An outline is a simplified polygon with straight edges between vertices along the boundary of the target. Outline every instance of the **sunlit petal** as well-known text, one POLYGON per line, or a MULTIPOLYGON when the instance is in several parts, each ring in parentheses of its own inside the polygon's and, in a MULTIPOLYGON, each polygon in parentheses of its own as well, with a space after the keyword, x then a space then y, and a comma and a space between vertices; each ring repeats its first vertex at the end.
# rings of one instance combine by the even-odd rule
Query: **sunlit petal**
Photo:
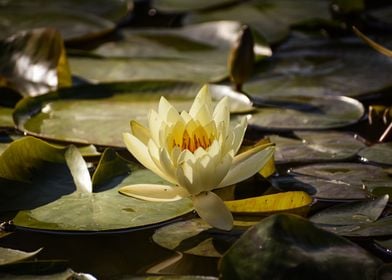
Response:
POLYGON ((140 140, 133 135, 129 133, 124 133, 123 135, 123 139, 126 146, 129 152, 143 165, 148 169, 149 169, 162 178, 172 183, 172 178, 171 178, 161 171, 156 165, 152 159, 148 150, 147 146, 143 144, 140 140))
MULTIPOLYGON (((189 115, 194 118, 199 111, 201 107, 205 106, 209 109, 213 108, 212 107, 212 101, 210 97, 208 86, 209 85, 204 85, 199 91, 196 97, 195 98, 193 103, 189 111, 189 115)), ((212 112, 209 113, 212 114, 212 112)))
POLYGON ((242 118, 240 123, 235 126, 232 131, 234 132, 234 137, 232 147, 235 155, 237 153, 240 147, 244 137, 247 126, 247 121, 245 117, 243 118, 242 118))
POLYGON ((119 192, 125 195, 139 199, 149 201, 174 201, 179 200, 185 197, 189 196, 189 195, 184 188, 165 185, 151 184, 133 184, 135 185, 130 185, 119 188, 119 192))
POLYGON ((160 100, 158 109, 158 113, 163 119, 165 121, 168 123, 173 124, 177 122, 179 120, 180 116, 177 110, 168 102, 166 98, 162 96, 160 100))
POLYGON ((274 149, 272 146, 265 148, 265 145, 261 145, 254 148, 236 156, 233 161, 233 163, 226 177, 221 182, 218 187, 222 187, 234 184, 250 177, 256 173, 273 157, 274 149))
POLYGON ((146 145, 147 145, 148 141, 151 137, 149 130, 142 125, 136 121, 132 120, 130 123, 132 134, 142 142, 146 145))
POLYGON ((215 194, 211 192, 204 192, 196 196, 192 196, 193 202, 195 209, 201 218, 209 224, 216 228, 228 231, 232 229, 233 225, 233 218, 231 212, 227 208, 222 200, 215 194))
POLYGON ((86 163, 79 151, 74 145, 70 145, 67 149, 65 153, 65 159, 68 167, 72 175, 76 188, 78 192, 92 193, 92 183, 88 168, 86 163))
POLYGON ((216 123, 224 123, 227 125, 229 125, 230 121, 230 115, 228 99, 229 98, 225 97, 219 101, 214 110, 213 115, 213 119, 214 119, 216 123))

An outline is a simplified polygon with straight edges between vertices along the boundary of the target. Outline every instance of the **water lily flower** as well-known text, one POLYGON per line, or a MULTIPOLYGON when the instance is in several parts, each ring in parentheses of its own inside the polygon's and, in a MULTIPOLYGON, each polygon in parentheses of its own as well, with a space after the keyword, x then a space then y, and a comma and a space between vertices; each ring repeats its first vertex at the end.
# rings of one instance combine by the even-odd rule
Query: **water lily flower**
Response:
POLYGON ((273 148, 269 145, 260 145, 237 155, 243 139, 247 125, 245 116, 237 125, 230 125, 230 114, 228 98, 226 97, 220 100, 214 110, 208 86, 203 86, 196 97, 189 112, 184 111, 180 113, 162 96, 160 100, 158 111, 151 110, 148 117, 148 124, 147 128, 135 121, 131 121, 131 133, 124 133, 123 137, 127 148, 139 162, 172 185, 137 184, 123 187, 120 192, 135 198, 152 201, 172 201, 187 197, 191 197, 195 209, 199 216, 212 226, 225 230, 230 230, 233 225, 233 216, 221 199, 212 190, 220 188, 234 184, 250 177, 259 171, 273 156, 273 148))

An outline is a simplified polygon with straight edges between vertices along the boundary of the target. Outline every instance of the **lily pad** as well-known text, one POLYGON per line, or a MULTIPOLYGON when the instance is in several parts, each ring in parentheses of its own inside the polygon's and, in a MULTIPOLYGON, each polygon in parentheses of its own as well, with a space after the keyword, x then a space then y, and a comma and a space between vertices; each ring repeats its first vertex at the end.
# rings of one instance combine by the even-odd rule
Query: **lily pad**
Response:
POLYGON ((105 0, 95 1, 86 1, 80 2, 73 0, 62 1, 57 3, 49 0, 27 1, 19 1, 11 0, 0 3, 0 16, 3 20, 0 23, 0 28, 3 32, 0 36, 8 36, 19 31, 33 28, 50 27, 59 30, 65 40, 73 40, 88 36, 95 36, 109 31, 115 27, 115 23, 125 16, 129 9, 129 1, 121 0, 109 1, 105 0))
POLYGON ((288 34, 290 26, 295 23, 316 18, 329 19, 328 3, 324 1, 299 0, 294 2, 289 0, 267 0, 265 1, 252 1, 240 2, 239 4, 214 10, 195 13, 190 13, 184 20, 185 24, 211 21, 224 20, 238 20, 248 25, 254 30, 261 34, 270 42, 276 42, 283 39, 288 34))
MULTIPOLYGON (((94 186, 95 192, 91 193, 83 191, 77 191, 70 194, 64 195, 60 198, 50 203, 28 211, 20 211, 13 220, 14 224, 18 226, 36 229, 45 230, 80 231, 95 231, 112 230, 134 228, 155 224, 169 220, 190 212, 194 208, 190 199, 184 199, 174 202, 147 202, 127 197, 120 194, 118 189, 126 185, 141 183, 154 183, 163 184, 168 184, 150 171, 139 167, 135 164, 122 160, 112 152, 106 151, 103 155, 98 167, 94 175, 95 178, 102 178, 99 180, 95 179, 95 183, 100 183, 100 186, 94 186), (118 170, 113 174, 113 166, 117 166, 118 170), (101 174, 106 174, 106 180, 102 179, 105 176, 101 174)), ((74 177, 81 175, 73 173, 74 177)))
POLYGON ((327 161, 348 160, 346 159, 354 158, 359 150, 366 146, 365 144, 355 138, 354 135, 347 133, 330 131, 326 132, 314 132, 298 131, 293 134, 298 138, 291 138, 274 135, 268 136, 271 141, 276 144, 275 149, 275 161, 278 163, 301 162, 301 163, 327 161))
POLYGON ((268 104, 273 104, 274 107, 265 107, 259 109, 250 117, 249 124, 261 129, 270 130, 290 130, 313 129, 328 129, 342 127, 358 122, 362 117, 364 113, 364 108, 361 103, 354 99, 342 96, 338 97, 327 96, 323 97, 299 96, 288 96, 286 97, 277 97, 268 99, 268 104))
POLYGON ((71 76, 66 56, 63 40, 59 32, 53 29, 45 28, 40 28, 27 31, 22 31, 10 37, 0 41, 0 85, 2 77, 5 81, 5 85, 19 92, 25 96, 35 96, 60 87, 71 85, 71 76))
POLYGON ((244 90, 253 98, 261 103, 271 97, 301 95, 324 97, 329 95, 338 96, 359 97, 369 93, 380 91, 391 86, 391 81, 388 73, 392 73, 392 64, 384 57, 366 45, 357 38, 347 38, 339 40, 333 40, 316 37, 309 38, 303 35, 294 36, 275 51, 270 61, 264 63, 264 68, 244 85, 244 90), (367 63, 362 63, 365 56, 367 63))
POLYGON ((233 214, 252 215, 259 215, 263 216, 281 212, 286 212, 295 213, 299 215, 306 215, 313 201, 313 200, 307 193, 298 191, 299 192, 288 192, 266 195, 255 197, 249 198, 230 201, 225 201, 225 203, 228 208, 233 214))
POLYGON ((192 255, 214 257, 221 257, 224 252, 234 243, 243 232, 243 229, 236 228, 230 232, 221 231, 213 228, 201 219, 190 219, 192 220, 183 221, 171 224, 158 229, 153 235, 154 242, 165 248, 192 255))
MULTIPOLYGON (((78 87, 61 89, 56 92, 33 98, 27 98, 17 104, 14 115, 18 128, 27 133, 41 137, 58 140, 118 147, 125 147, 122 138, 122 133, 130 130, 129 121, 133 119, 146 124, 148 111, 157 108, 160 96, 164 96, 180 111, 184 109, 188 110, 201 85, 192 83, 170 82, 135 82, 131 83, 118 83, 94 85, 87 85, 78 87)), ((210 89, 214 100, 218 100, 224 96, 229 96, 232 112, 242 112, 252 109, 251 103, 245 96, 233 91, 228 87, 211 84, 210 89)))
POLYGON ((315 227, 311 222, 294 215, 280 214, 268 217, 242 235, 240 239, 225 253, 220 263, 220 274, 225 279, 253 279, 256 274, 261 279, 375 279, 378 268, 382 265, 382 261, 378 259, 357 245, 339 236, 315 227))
POLYGON ((369 147, 362 149, 358 154, 361 158, 362 161, 369 162, 373 162, 383 164, 392 165, 392 142, 386 142, 388 143, 383 143, 375 144, 369 147))
POLYGON ((6 248, 0 247, 0 266, 9 264, 21 261, 32 257, 39 253, 42 249, 42 248, 37 250, 33 252, 25 252, 23 251, 6 248))
POLYGON ((392 180, 386 171, 379 167, 364 164, 348 163, 329 163, 325 164, 316 164, 290 169, 291 176, 271 177, 272 184, 278 188, 287 191, 302 190, 320 200, 361 200, 369 198, 373 190, 381 186, 390 189, 392 186, 392 180))

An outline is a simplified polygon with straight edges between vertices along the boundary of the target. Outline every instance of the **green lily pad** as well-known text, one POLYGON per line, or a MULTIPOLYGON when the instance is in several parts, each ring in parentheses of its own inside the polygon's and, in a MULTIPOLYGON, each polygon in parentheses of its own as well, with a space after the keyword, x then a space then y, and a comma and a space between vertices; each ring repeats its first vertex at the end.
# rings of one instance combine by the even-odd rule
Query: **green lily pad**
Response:
MULTIPOLYGON (((17 214, 13 221, 15 225, 30 228, 44 230, 79 231, 95 231, 112 230, 134 228, 155 224, 169 220, 190 212, 194 208, 190 199, 184 199, 173 202, 148 202, 130 198, 119 193, 118 189, 126 185, 141 183, 146 183, 167 184, 167 183, 147 169, 140 168, 135 164, 122 160, 115 154, 109 150, 104 153, 96 171, 94 174, 95 180, 99 185, 92 186, 95 192, 91 193, 78 191, 65 195, 58 199, 50 203, 31 210, 21 211, 17 214), (116 173, 112 172, 114 167, 117 167, 116 173)), ((74 177, 79 174, 73 174, 74 177)))
POLYGON ((346 160, 355 157, 358 151, 365 146, 362 142, 356 139, 353 134, 338 132, 308 132, 304 131, 302 132, 295 132, 294 135, 299 139, 277 136, 279 135, 272 135, 268 136, 271 141, 276 144, 275 149, 275 160, 277 163, 300 162, 312 162, 329 161, 346 160))
POLYGON ((37 250, 33 252, 25 252, 23 251, 6 248, 0 247, 0 266, 10 264, 24 260, 32 257, 39 253, 42 249, 42 248, 37 250))
POLYGON ((191 13, 185 17, 184 22, 188 24, 211 21, 226 20, 238 20, 248 25, 254 30, 261 34, 270 42, 276 42, 282 39, 288 35, 289 29, 292 24, 315 18, 329 19, 328 2, 323 1, 300 0, 295 2, 288 0, 267 0, 265 1, 249 1, 241 2, 239 4, 214 10, 197 13, 191 13))
POLYGON ((221 257, 224 252, 236 241, 243 231, 239 229, 235 229, 230 232, 226 232, 215 229, 210 226, 201 219, 190 219, 192 220, 182 221, 168 225, 157 230, 152 237, 154 242, 165 248, 192 255, 214 257, 221 257))
MULTIPOLYGON (((199 84, 175 82, 134 82, 132 83, 118 83, 94 85, 87 85, 78 87, 61 89, 56 92, 33 98, 27 98, 18 103, 15 109, 14 115, 18 128, 27 133, 41 137, 58 140, 118 147, 125 147, 121 134, 130 130, 129 123, 131 119, 147 123, 147 115, 150 108, 157 109, 160 96, 164 96, 179 110, 188 110, 201 85, 199 84)), ((214 100, 218 100, 224 96, 230 96, 232 112, 245 112, 252 109, 249 99, 225 86, 211 85, 210 89, 214 100)))
POLYGON ((382 261, 378 259, 360 247, 344 238, 318 228, 307 220, 294 215, 280 214, 266 218, 243 234, 239 240, 224 255, 220 263, 220 272, 223 279, 253 279, 255 275, 261 279, 375 279, 378 268, 382 265, 382 261))
POLYGON ((338 97, 327 96, 323 97, 299 96, 282 97, 270 98, 267 102, 275 107, 266 107, 258 109, 250 118, 248 123, 259 128, 269 130, 285 130, 318 129, 328 129, 342 127, 358 122, 362 117, 364 113, 364 108, 361 103, 354 99, 342 96, 338 97))
POLYGON ((244 90, 257 102, 262 103, 278 96, 284 96, 303 95, 323 97, 328 95, 358 97, 373 92, 380 91, 391 86, 390 74, 392 70, 392 66, 387 59, 366 45, 358 38, 349 38, 338 40, 332 40, 318 37, 294 36, 274 52, 274 56, 268 61, 264 63, 264 68, 244 85, 244 90), (367 63, 362 63, 365 56, 367 63))
MULTIPOLYGON (((365 164, 347 163, 329 163, 325 164, 316 164, 290 169, 291 176, 280 176, 271 178, 273 185, 282 190, 288 191, 297 190, 302 190, 320 200, 361 200, 369 198, 372 190, 381 186, 390 189, 392 186, 392 180, 386 171, 379 167, 365 164)), ((380 195, 386 193, 381 191, 380 195)))
POLYGON ((71 76, 66 56, 63 40, 59 32, 53 29, 47 28, 40 28, 27 31, 22 31, 13 35, 10 37, 0 41, 0 86, 3 78, 5 85, 19 92, 25 96, 36 96, 63 86, 71 86, 71 76))
POLYGON ((51 27, 59 30, 65 40, 73 40, 88 36, 95 36, 108 31, 115 27, 115 23, 125 16, 129 9, 129 1, 120 0, 110 1, 105 0, 95 1, 85 1, 81 2, 73 0, 69 0, 58 2, 54 2, 49 0, 27 1, 11 0, 0 3, 0 16, 3 20, 0 23, 0 28, 3 32, 0 36, 4 38, 19 31, 34 28, 47 27, 51 27))
POLYGON ((375 144, 369 147, 367 147, 361 150, 358 154, 361 158, 362 161, 369 162, 374 162, 376 163, 392 165, 392 142, 386 142, 388 143, 383 143, 375 144))

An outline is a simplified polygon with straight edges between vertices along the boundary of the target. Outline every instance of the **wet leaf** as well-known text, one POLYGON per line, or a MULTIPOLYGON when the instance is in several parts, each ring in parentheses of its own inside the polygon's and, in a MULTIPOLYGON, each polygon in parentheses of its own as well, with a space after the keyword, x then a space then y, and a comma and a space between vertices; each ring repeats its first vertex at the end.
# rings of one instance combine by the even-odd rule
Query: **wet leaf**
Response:
MULTIPOLYGON (((382 168, 370 165, 351 163, 330 163, 326 164, 315 164, 291 169, 289 173, 293 176, 286 176, 272 177, 271 180, 274 186, 286 191, 302 190, 308 193, 314 197, 321 200, 361 200, 371 197, 370 191, 381 186, 390 189, 392 186, 392 180, 382 168)), ((387 193, 382 191, 379 195, 387 193)))
POLYGON ((280 212, 287 212, 296 214, 305 215, 310 208, 311 203, 312 205, 313 199, 309 195, 304 192, 297 191, 299 192, 288 192, 266 195, 244 199, 229 201, 225 201, 226 205, 232 213, 236 214, 255 215, 269 215, 280 212))
POLYGON ((42 248, 37 250, 33 252, 25 252, 23 251, 6 248, 0 247, 0 266, 9 264, 21 261, 32 257, 39 253, 42 249, 42 248))
POLYGON ((71 76, 67 60, 63 41, 59 32, 53 29, 43 28, 27 31, 22 31, 12 36, 0 41, 0 76, 5 79, 6 85, 18 91, 25 96, 36 96, 57 88, 71 85, 71 76))
MULTIPOLYGON (((17 125, 21 130, 37 136, 64 141, 120 147, 125 147, 122 138, 122 133, 130 130, 129 121, 133 119, 146 124, 148 110, 157 108, 160 96, 165 96, 179 111, 188 110, 201 85, 191 83, 169 82, 134 82, 132 83, 119 83, 81 86, 72 88, 67 88, 39 97, 25 99, 18 103, 14 113, 17 125)), ((243 112, 252 108, 250 101, 245 96, 235 92, 226 86, 211 85, 210 89, 214 100, 218 100, 225 96, 229 96, 232 111, 243 112)))
POLYGON ((302 0, 293 2, 285 0, 275 1, 266 0, 268 1, 251 1, 241 2, 240 4, 215 10, 196 13, 191 13, 184 19, 185 23, 192 23, 222 20, 238 20, 248 25, 254 30, 261 34, 270 42, 276 42, 283 39, 288 34, 290 26, 295 23, 315 18, 319 18, 328 19, 329 17, 327 2, 323 1, 316 1, 302 0))
MULTIPOLYGON (((364 109, 362 104, 354 99, 346 97, 335 97, 329 96, 321 97, 299 96, 293 96, 270 98, 267 102, 268 105, 257 110, 250 118, 249 124, 261 129, 268 130, 323 129, 327 129, 342 127, 358 122, 364 114, 364 109)), ((264 105, 255 100, 255 104, 264 105)))
POLYGON ((277 163, 300 162, 312 162, 329 161, 346 160, 355 157, 358 151, 365 146, 362 142, 356 139, 353 135, 348 133, 328 131, 329 132, 300 132, 298 131, 293 133, 298 139, 279 136, 277 135, 269 135, 270 141, 276 144, 275 149, 275 159, 277 163))
POLYGON ((312 278, 323 279, 375 279, 377 270, 382 265, 381 261, 357 245, 343 238, 318 228, 308 221, 297 216, 285 214, 279 214, 268 217, 242 235, 238 241, 227 251, 221 260, 220 271, 223 279, 253 279, 255 275, 263 279, 308 279, 312 278))
POLYGON ((392 70, 392 65, 387 59, 370 48, 358 39, 347 38, 339 40, 332 40, 319 37, 309 37, 303 35, 294 36, 274 52, 274 56, 264 66, 261 71, 244 85, 244 91, 261 103, 268 101, 269 97, 304 95, 323 97, 330 95, 357 97, 374 92, 380 91, 391 86, 390 74, 392 70), (365 56, 367 63, 362 63, 365 56))
POLYGON ((388 143, 383 143, 375 144, 369 147, 367 147, 359 151, 358 155, 360 156, 362 161, 369 162, 374 162, 376 163, 392 165, 392 142, 386 142, 388 143))

